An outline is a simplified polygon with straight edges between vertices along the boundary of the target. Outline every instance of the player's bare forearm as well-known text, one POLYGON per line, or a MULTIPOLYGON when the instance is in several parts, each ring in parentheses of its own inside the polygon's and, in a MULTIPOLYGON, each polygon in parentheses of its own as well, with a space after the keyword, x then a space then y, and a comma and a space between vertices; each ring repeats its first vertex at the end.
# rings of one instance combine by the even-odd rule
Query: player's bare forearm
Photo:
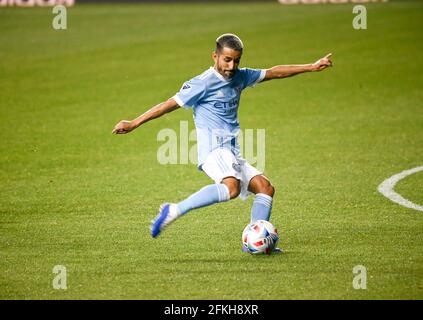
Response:
POLYGON ((306 72, 311 72, 324 70, 328 67, 332 66, 331 55, 333 54, 329 54, 324 57, 318 60, 314 63, 309 64, 293 65, 283 65, 275 66, 271 68, 266 70, 266 73, 263 81, 283 78, 290 77, 306 72))
POLYGON ((179 106, 173 98, 171 98, 166 101, 159 104, 153 107, 146 112, 135 119, 131 121, 134 128, 136 128, 143 124, 149 121, 160 117, 165 114, 175 110, 179 108, 179 106))
POLYGON ((275 66, 271 68, 266 70, 266 74, 264 80, 278 79, 283 78, 290 77, 301 73, 308 72, 312 71, 311 67, 313 66, 310 64, 306 64, 304 65, 283 65, 275 66))
POLYGON ((123 120, 118 123, 113 129, 112 133, 117 134, 123 134, 128 133, 139 127, 141 125, 149 121, 160 117, 167 113, 168 113, 177 109, 180 107, 172 97, 166 101, 159 104, 153 107, 138 117, 130 121, 128 120, 123 120))

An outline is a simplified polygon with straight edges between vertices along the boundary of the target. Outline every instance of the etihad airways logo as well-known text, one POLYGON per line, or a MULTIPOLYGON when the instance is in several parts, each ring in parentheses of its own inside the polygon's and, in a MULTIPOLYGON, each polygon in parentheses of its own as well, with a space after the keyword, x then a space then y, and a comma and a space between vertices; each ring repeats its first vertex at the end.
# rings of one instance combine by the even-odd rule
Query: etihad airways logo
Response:
POLYGON ((223 109, 232 109, 238 107, 239 101, 236 99, 234 99, 228 102, 219 102, 221 101, 215 102, 213 106, 216 108, 223 109))

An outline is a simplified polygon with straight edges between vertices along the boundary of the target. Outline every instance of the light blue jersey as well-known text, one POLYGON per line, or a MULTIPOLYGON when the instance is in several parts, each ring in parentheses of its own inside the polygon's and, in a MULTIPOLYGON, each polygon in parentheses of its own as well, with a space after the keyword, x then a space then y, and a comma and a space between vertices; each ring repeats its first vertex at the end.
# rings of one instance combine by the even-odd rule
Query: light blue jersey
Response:
POLYGON ((237 158, 241 157, 239 144, 237 138, 240 130, 238 118, 238 109, 242 90, 250 86, 253 86, 264 79, 266 70, 243 68, 238 69, 232 78, 226 79, 212 67, 201 74, 184 83, 179 92, 173 97, 180 107, 193 108, 193 115, 197 133, 198 161, 199 169, 201 167, 210 152, 215 149, 221 147, 229 148, 237 158))

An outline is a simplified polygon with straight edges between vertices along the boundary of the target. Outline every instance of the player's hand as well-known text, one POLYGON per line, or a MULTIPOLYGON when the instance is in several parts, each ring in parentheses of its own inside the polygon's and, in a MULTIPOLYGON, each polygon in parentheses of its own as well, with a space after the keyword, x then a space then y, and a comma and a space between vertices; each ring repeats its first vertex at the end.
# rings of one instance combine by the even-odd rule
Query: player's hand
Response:
POLYGON ((130 132, 134 129, 131 123, 131 121, 126 120, 122 120, 115 126, 112 132, 114 134, 125 134, 130 132))
POLYGON ((332 61, 331 60, 332 53, 329 53, 324 57, 312 64, 312 71, 320 71, 325 69, 328 67, 332 67, 333 65, 332 61))

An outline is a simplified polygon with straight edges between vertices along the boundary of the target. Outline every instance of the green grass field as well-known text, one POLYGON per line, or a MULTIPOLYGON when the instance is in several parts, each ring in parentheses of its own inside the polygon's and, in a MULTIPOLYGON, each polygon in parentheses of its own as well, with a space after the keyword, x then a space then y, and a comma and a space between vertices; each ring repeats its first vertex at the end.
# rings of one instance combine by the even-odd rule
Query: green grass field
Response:
MULTIPOLYGON (((403 2, 367 5, 368 30, 353 30, 352 5, 282 6, 276 3, 244 4, 77 5, 68 9, 68 30, 53 30, 51 8, 24 9, 0 7, 0 127, 2 132, 0 158, 0 299, 423 299, 423 212, 403 207, 385 198, 376 190, 379 184, 392 175, 423 164, 423 2, 403 2), (160 165, 155 157, 162 142, 156 140, 159 130, 170 128, 179 133, 180 120, 189 121, 190 130, 194 128, 191 111, 179 110, 147 124, 128 135, 116 136, 110 132, 118 120, 133 118, 176 93, 184 82, 212 65, 211 54, 216 36, 227 31, 238 34, 246 44, 241 66, 264 68, 279 64, 310 63, 332 51, 334 67, 326 71, 265 83, 244 92, 239 113, 242 128, 266 129, 266 174, 277 188, 271 220, 280 230, 283 255, 253 256, 241 252, 241 232, 249 220, 252 197, 245 202, 239 199, 194 211, 179 220, 155 240, 150 237, 149 226, 161 203, 180 201, 211 181, 193 165, 160 165), (67 290, 55 290, 52 285, 55 264, 67 267, 67 290), (355 290, 352 285, 355 265, 364 265, 367 270, 367 290, 355 290)), ((423 172, 400 181, 395 190, 418 205, 423 205, 423 172)))

